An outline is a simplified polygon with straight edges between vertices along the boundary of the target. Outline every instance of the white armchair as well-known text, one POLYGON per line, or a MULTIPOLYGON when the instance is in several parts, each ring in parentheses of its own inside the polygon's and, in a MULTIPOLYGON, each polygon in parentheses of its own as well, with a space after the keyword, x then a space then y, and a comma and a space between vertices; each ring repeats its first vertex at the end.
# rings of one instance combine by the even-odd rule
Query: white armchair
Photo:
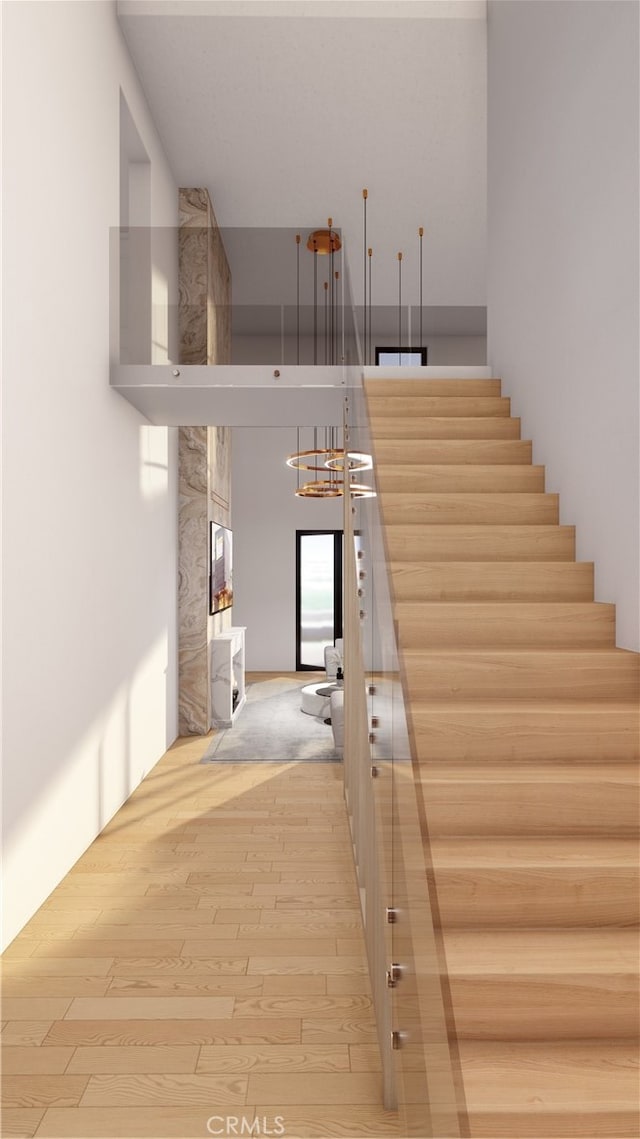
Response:
POLYGON ((327 679, 331 681, 335 681, 338 667, 343 667, 343 647, 344 643, 342 638, 338 638, 333 646, 326 646, 324 650, 324 660, 327 679))

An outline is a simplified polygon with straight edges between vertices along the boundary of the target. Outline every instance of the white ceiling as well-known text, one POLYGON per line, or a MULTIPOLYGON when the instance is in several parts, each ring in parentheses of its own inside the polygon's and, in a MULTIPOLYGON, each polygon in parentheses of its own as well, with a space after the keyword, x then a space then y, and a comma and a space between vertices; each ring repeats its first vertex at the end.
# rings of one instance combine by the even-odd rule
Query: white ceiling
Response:
MULTIPOLYGON (((397 303, 397 252, 403 251, 403 299, 417 304, 419 226, 423 225, 424 306, 458 307, 485 305, 486 179, 486 13, 484 0, 279 0, 203 0, 120 0, 117 6, 120 23, 179 185, 208 186, 221 227, 294 227, 303 233, 325 224, 329 214, 345 236, 355 298, 361 299, 364 249, 362 188, 367 188, 367 244, 372 246, 376 304, 397 303)), ((259 304, 261 289, 235 268, 230 248, 235 298, 259 304)), ((274 282, 264 273, 266 296, 274 282)))

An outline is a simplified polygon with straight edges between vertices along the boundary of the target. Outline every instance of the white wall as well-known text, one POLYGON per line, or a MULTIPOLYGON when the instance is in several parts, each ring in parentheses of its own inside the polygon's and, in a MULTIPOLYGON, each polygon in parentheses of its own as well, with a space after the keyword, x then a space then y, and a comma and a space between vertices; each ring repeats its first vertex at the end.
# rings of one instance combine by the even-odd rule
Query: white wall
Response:
POLYGON ((596 561, 596 599, 616 602, 620 646, 639 648, 638 339, 638 4, 615 0, 489 1, 488 13, 489 128, 488 133, 488 358, 494 373, 503 376, 505 393, 513 396, 514 414, 523 416, 523 434, 534 439, 534 461, 547 464, 547 489, 560 492, 562 522, 577 524, 578 558, 596 561))
MULTIPOLYGON (((151 219, 156 226, 177 224, 177 192, 109 3, 7 3, 3 5, 4 384, 3 405, 4 501, 3 755, 4 939, 9 943, 176 736, 176 432, 151 426, 109 386, 109 229, 119 224, 119 116, 121 86, 151 162, 151 219)), ((175 286, 168 264, 153 267, 156 298, 175 286)))
MULTIPOLYGON (((295 529, 343 529, 343 502, 341 498, 314 501, 295 497, 296 473, 286 466, 286 456, 296 450, 296 432, 294 428, 234 428, 232 443, 232 509, 234 594, 233 625, 246 625, 246 669, 251 670, 295 670, 295 529)), ((304 446, 309 446, 306 432, 304 446)))

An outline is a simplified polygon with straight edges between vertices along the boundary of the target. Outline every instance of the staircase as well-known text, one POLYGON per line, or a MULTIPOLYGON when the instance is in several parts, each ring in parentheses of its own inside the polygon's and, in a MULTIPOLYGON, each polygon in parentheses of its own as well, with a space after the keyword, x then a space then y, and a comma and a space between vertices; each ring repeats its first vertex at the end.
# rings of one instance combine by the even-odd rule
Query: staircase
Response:
POLYGON ((558 524, 558 495, 544 492, 544 468, 532 464, 531 443, 520 439, 520 428, 496 379, 482 380, 369 380, 365 383, 408 717, 426 818, 470 1136, 497 1139, 637 1139, 639 1086, 634 1047, 638 1029, 638 823, 637 766, 640 736, 638 655, 615 647, 615 607, 593 601, 593 565, 575 562, 573 527, 558 524))

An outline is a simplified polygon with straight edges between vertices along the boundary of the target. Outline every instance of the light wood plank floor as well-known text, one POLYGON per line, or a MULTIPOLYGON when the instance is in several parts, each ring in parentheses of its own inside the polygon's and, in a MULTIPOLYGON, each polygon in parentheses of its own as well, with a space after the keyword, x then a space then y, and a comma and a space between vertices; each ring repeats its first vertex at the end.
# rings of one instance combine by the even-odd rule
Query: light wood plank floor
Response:
POLYGON ((259 1134, 309 1137, 398 1135, 397 1117, 381 1107, 381 1076, 340 768, 337 764, 202 765, 199 761, 209 740, 188 738, 174 744, 8 949, 3 958, 2 1059, 2 1136, 125 1139, 227 1135, 258 1120, 259 1134))

